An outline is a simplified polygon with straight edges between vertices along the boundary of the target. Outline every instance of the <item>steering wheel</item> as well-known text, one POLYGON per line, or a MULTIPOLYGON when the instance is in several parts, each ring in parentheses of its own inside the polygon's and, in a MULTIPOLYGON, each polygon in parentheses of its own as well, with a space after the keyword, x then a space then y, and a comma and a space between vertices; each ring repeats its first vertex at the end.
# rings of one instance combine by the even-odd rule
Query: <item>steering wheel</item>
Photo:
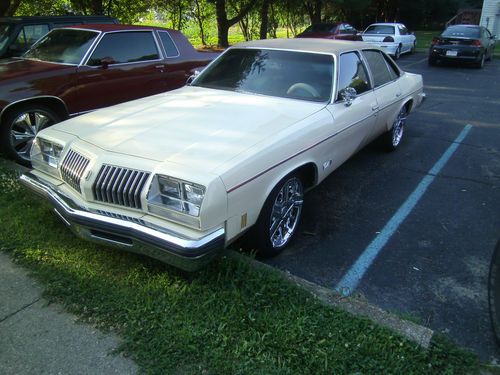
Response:
POLYGON ((286 93, 289 95, 295 92, 296 91, 303 90, 305 91, 313 97, 315 98, 319 98, 320 96, 319 92, 312 86, 306 83, 301 82, 297 82, 299 83, 292 84, 288 89, 286 93))

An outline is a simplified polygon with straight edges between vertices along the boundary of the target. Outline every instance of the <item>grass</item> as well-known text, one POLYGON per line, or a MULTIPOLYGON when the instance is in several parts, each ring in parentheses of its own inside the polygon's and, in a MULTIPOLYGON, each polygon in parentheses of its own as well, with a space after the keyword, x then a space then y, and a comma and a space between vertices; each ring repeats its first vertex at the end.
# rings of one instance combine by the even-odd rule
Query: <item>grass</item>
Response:
POLYGON ((153 260, 116 250, 104 248, 76 239, 51 212, 50 207, 19 185, 15 174, 0 162, 0 248, 9 253, 16 262, 30 269, 33 275, 44 285, 46 298, 62 304, 82 320, 94 324, 104 330, 115 330, 123 339, 121 351, 135 360, 144 373, 155 374, 349 374, 447 374, 476 373, 479 365, 477 358, 439 337, 434 340, 430 349, 424 350, 394 333, 369 321, 320 304, 308 294, 272 271, 254 269, 248 261, 222 258, 198 273, 186 274, 153 260))

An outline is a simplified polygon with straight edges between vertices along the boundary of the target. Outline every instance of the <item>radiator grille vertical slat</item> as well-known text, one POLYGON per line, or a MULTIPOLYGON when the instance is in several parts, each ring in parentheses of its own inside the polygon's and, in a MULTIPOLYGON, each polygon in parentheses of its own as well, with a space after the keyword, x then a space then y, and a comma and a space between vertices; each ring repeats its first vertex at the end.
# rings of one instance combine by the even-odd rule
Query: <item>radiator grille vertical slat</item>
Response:
POLYGON ((80 184, 85 171, 89 164, 90 160, 78 153, 70 149, 69 151, 61 164, 60 170, 62 179, 77 192, 81 193, 81 189, 80 184))
POLYGON ((95 200, 127 207, 141 209, 141 204, 140 196, 150 173, 131 169, 108 165, 102 165, 100 170, 92 187, 95 200))

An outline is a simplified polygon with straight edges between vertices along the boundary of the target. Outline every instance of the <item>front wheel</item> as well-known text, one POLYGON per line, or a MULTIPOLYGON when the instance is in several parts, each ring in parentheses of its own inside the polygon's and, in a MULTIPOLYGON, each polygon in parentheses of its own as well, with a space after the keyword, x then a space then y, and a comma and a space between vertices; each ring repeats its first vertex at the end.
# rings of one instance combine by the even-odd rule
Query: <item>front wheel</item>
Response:
POLYGON ((403 106, 396 117, 393 123, 392 128, 388 132, 383 135, 383 139, 385 147, 388 151, 393 151, 397 149, 400 144, 403 137, 404 131, 404 127, 406 120, 408 112, 406 106, 403 106))
POLYGON ((48 107, 41 105, 29 104, 14 109, 10 111, 5 115, 0 128, 0 143, 3 153, 8 157, 25 166, 30 166, 30 153, 33 142, 38 132, 60 121, 60 116, 48 107))
POLYGON ((304 197, 302 180, 298 174, 293 173, 281 180, 272 191, 266 201, 254 229, 254 241, 259 255, 265 257, 270 257, 279 254, 290 242, 297 229, 302 210, 304 197))

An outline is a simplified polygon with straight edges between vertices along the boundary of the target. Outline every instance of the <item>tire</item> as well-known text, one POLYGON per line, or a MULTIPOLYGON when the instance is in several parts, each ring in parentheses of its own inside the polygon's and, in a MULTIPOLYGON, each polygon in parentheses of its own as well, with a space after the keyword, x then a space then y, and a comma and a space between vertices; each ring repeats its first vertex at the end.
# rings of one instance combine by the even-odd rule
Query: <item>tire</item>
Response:
POLYGON ((404 131, 404 126, 407 118, 408 110, 406 106, 403 106, 396 117, 390 130, 383 135, 384 147, 389 151, 393 151, 397 149, 400 144, 403 137, 404 131))
POLYGON ((428 61, 428 65, 431 66, 436 66, 437 64, 437 59, 434 57, 429 56, 428 61))
POLYGON ((410 54, 411 54, 415 53, 416 47, 416 43, 415 41, 412 45, 411 49, 410 50, 410 54))
POLYGON ((491 260, 488 279, 488 298, 489 312, 492 326, 496 341, 500 347, 500 241, 498 241, 491 260))
POLYGON ((299 174, 293 172, 281 180, 272 190, 265 203, 253 230, 252 237, 258 255, 265 258, 278 255, 291 241, 297 229, 300 219, 303 203, 303 183, 299 174))
POLYGON ((30 153, 32 144, 35 137, 39 131, 52 125, 62 120, 58 114, 47 106, 35 104, 27 104, 16 108, 6 113, 0 127, 0 146, 2 151, 6 156, 22 165, 31 166, 30 157, 30 153))
POLYGON ((483 53, 480 58, 478 62, 476 62, 475 67, 479 69, 482 69, 484 67, 485 61, 485 53, 483 53))
POLYGON ((401 54, 401 45, 399 45, 395 53, 394 58, 396 60, 398 60, 400 58, 401 54))

